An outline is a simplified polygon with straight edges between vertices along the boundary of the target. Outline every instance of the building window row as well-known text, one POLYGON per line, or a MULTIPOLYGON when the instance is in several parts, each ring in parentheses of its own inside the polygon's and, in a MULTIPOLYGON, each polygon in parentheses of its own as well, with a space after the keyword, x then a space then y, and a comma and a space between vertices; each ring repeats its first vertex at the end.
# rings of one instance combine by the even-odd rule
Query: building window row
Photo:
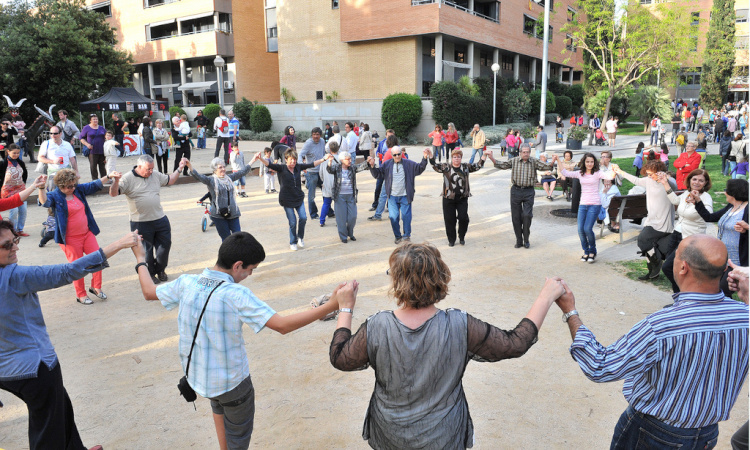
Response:
MULTIPOLYGON (((484 2, 474 1, 472 6, 468 0, 411 0, 412 6, 416 6, 426 4, 438 3, 458 9, 478 17, 498 23, 500 22, 500 18, 501 2, 496 0, 484 2)), ((338 8, 338 1, 334 0, 335 5, 334 8, 338 8)), ((543 0, 541 0, 543 5, 543 0)))
MULTIPOLYGON (((524 14, 523 31, 524 33, 535 37, 539 39, 543 39, 543 30, 538 25, 537 19, 524 14)), ((549 43, 552 43, 553 39, 553 27, 549 25, 549 43)))
POLYGON ((265 13, 267 52, 278 52, 278 32, 276 12, 276 0, 266 0, 265 5, 265 13))
POLYGON ((168 4, 173 3, 180 0, 144 0, 144 8, 150 8, 154 7, 168 4))
POLYGON ((111 8, 111 1, 105 1, 103 2, 96 3, 89 6, 88 7, 90 10, 104 14, 105 17, 112 17, 111 8))
POLYGON ((232 22, 231 14, 227 13, 218 13, 218 18, 214 12, 209 12, 199 15, 153 23, 146 26, 146 41, 154 41, 179 36, 218 31, 226 33, 232 33, 232 22))
POLYGON ((747 23, 748 21, 748 9, 738 9, 735 11, 736 15, 736 23, 747 23))

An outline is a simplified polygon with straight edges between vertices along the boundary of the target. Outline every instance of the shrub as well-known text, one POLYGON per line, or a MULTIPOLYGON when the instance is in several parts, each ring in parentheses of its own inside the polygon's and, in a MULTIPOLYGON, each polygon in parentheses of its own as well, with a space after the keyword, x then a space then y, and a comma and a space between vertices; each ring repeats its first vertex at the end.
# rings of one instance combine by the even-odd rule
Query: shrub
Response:
POLYGON ((567 96, 570 88, 568 85, 559 82, 553 79, 554 80, 548 80, 547 87, 548 91, 553 93, 556 98, 560 96, 567 96))
POLYGON ((253 108, 256 106, 256 103, 248 100, 243 96, 241 101, 237 102, 233 105, 233 112, 240 122, 240 127, 244 129, 250 129, 250 119, 253 108))
POLYGON ((179 116, 186 113, 184 109, 178 105, 174 105, 169 108, 169 113, 171 117, 173 117, 177 115, 179 116))
MULTIPOLYGON (((531 91, 528 96, 530 103, 530 119, 536 119, 537 122, 540 114, 541 100, 541 90, 537 89, 538 90, 531 91)), ((556 105, 555 98, 554 94, 548 90, 546 94, 546 98, 545 113, 554 113, 556 109, 556 105)))
POLYGON ((392 128, 398 137, 404 137, 408 135, 409 131, 420 123, 422 115, 422 105, 420 97, 414 94, 400 93, 388 95, 383 101, 381 115, 382 122, 386 128, 392 128))
MULTIPOLYGON (((258 132, 264 132, 270 130, 272 124, 272 120, 270 112, 266 106, 262 105, 256 105, 253 109, 250 118, 250 127, 253 131, 258 132)), ((205 109, 204 112, 205 115, 205 109)))
POLYGON ((570 87, 567 91, 566 95, 571 99, 573 108, 573 112, 580 112, 578 111, 584 104, 584 90, 582 84, 578 84, 570 87))
POLYGON ((209 128, 211 127, 215 119, 219 116, 219 112, 222 108, 217 104, 207 104, 202 110, 204 115, 207 119, 209 124, 209 128))
POLYGON ((531 108, 528 95, 520 88, 513 88, 508 91, 503 100, 507 116, 511 120, 522 121, 527 119, 531 108))
POLYGON ((449 122, 453 122, 457 130, 465 132, 471 129, 475 123, 484 124, 491 120, 491 114, 492 102, 488 103, 483 94, 486 89, 484 85, 477 86, 478 95, 471 95, 464 91, 459 84, 451 81, 443 81, 433 84, 430 93, 432 98, 433 110, 432 119, 446 129, 449 122))
POLYGON ((563 95, 556 97, 556 111, 562 118, 566 118, 570 116, 573 110, 573 104, 571 98, 563 95))

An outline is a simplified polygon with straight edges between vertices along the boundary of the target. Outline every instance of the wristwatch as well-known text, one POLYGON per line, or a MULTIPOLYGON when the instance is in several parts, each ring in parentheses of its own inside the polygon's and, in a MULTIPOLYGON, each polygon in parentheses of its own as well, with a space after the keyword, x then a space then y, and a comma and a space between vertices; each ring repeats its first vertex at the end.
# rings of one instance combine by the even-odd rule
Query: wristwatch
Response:
POLYGON ((339 312, 343 312, 351 314, 353 314, 353 312, 352 308, 341 308, 340 307, 339 312))
POLYGON ((568 313, 564 313, 562 316, 562 321, 565 323, 567 323, 570 317, 574 316, 575 315, 579 315, 578 311, 574 309, 574 310, 569 311, 568 313))

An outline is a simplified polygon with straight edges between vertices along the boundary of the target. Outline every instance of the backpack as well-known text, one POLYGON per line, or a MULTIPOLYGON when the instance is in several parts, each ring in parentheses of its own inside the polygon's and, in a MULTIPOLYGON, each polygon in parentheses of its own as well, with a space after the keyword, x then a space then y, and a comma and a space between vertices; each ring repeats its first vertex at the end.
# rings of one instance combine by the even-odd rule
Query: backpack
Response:
POLYGON ((652 128, 653 127, 656 127, 657 125, 657 119, 653 119, 651 123, 652 128))
POLYGON ((681 146, 685 144, 685 137, 683 134, 679 134, 676 139, 676 143, 681 146))
POLYGON ((229 125, 227 120, 226 119, 222 119, 222 122, 220 128, 219 126, 219 130, 222 132, 225 132, 229 125))

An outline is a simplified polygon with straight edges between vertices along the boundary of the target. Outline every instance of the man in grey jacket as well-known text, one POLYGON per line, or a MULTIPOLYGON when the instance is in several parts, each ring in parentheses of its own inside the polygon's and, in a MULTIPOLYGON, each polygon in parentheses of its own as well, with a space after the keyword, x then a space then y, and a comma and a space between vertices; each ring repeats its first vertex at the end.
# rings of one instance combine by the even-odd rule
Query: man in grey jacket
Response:
POLYGON ((538 131, 534 142, 529 145, 535 148, 535 157, 539 160, 540 155, 546 151, 547 138, 547 134, 543 131, 544 127, 538 124, 537 129, 538 131))

